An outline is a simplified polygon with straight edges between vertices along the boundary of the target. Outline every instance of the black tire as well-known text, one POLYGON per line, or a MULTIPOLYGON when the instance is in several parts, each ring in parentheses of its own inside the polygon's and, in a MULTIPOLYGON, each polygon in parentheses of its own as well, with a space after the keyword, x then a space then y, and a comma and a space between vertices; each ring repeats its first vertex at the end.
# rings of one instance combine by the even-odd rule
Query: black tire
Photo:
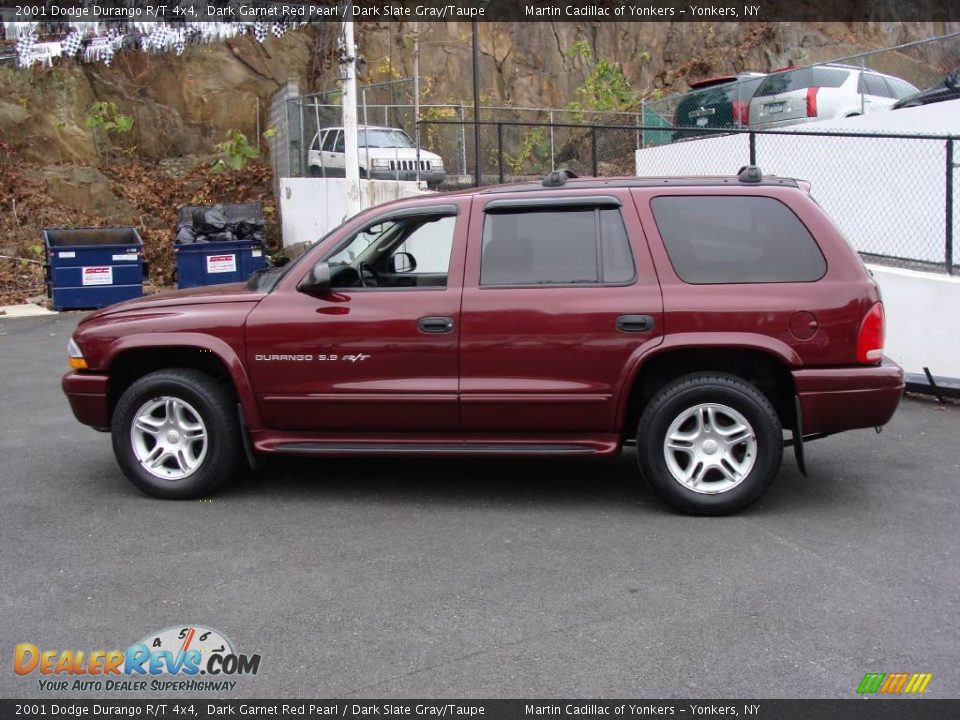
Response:
MULTIPOLYGON (((113 447, 118 463, 129 480, 143 492, 164 499, 190 499, 206 496, 224 484, 239 468, 242 455, 241 437, 235 399, 229 388, 206 373, 192 369, 170 369, 151 373, 137 380, 123 393, 113 413, 112 426, 113 447), (205 431, 205 451, 196 466, 184 477, 173 479, 157 477, 140 464, 134 446, 134 421, 139 411, 151 401, 162 397, 172 398, 188 405, 188 412, 199 417, 205 431)), ((169 462, 178 464, 172 457, 169 462)))
MULTIPOLYGON (((749 506, 767 491, 779 470, 783 452, 782 428, 777 413, 765 395, 756 387, 736 376, 720 373, 697 373, 682 377, 667 385, 650 400, 641 416, 637 433, 637 453, 641 471, 650 488, 668 504, 680 512, 696 515, 719 515, 735 513, 749 506), (746 420, 755 442, 755 448, 747 448, 748 439, 733 452, 748 454, 753 458, 753 465, 740 480, 728 489, 711 494, 709 488, 732 482, 721 475, 719 470, 705 470, 705 484, 698 485, 699 492, 675 478, 667 462, 665 440, 672 423, 701 405, 711 405, 732 409, 746 420)), ((722 455, 722 451, 707 449, 703 452, 716 452, 722 455)), ((681 450, 675 457, 687 457, 681 450)), ((689 462, 696 463, 691 454, 689 462)), ((723 437, 719 432, 713 437, 723 437)))

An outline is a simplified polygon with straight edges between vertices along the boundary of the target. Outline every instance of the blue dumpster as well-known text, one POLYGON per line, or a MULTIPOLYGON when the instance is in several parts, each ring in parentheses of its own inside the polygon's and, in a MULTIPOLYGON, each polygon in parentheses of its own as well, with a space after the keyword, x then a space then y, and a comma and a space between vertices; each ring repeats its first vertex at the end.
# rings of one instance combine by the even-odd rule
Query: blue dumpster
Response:
POLYGON ((246 281, 254 271, 266 267, 267 261, 264 250, 264 226, 261 202, 246 203, 222 204, 209 207, 187 206, 181 208, 174 249, 176 260, 178 288, 184 288, 246 281))
POLYGON ((118 302, 142 296, 144 269, 142 240, 134 227, 110 227, 106 228, 47 228, 43 233, 46 252, 46 279, 47 291, 56 310, 84 308, 99 308, 118 302))
POLYGON ((178 281, 178 287, 183 288, 245 281, 256 270, 266 266, 266 260, 262 247, 251 240, 236 240, 182 245, 175 246, 178 281))

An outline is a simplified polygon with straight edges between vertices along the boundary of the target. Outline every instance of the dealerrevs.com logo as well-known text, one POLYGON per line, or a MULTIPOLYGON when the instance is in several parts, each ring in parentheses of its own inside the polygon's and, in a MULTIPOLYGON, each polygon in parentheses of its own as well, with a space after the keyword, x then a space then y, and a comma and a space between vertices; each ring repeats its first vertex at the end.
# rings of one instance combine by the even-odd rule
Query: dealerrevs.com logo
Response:
POLYGON ((14 653, 14 672, 20 676, 36 676, 40 691, 91 691, 126 692, 161 691, 231 691, 237 684, 236 676, 257 675, 262 657, 258 654, 242 654, 235 651, 232 643, 219 631, 199 626, 178 626, 153 633, 123 650, 63 650, 42 648, 34 643, 17 643, 14 653))

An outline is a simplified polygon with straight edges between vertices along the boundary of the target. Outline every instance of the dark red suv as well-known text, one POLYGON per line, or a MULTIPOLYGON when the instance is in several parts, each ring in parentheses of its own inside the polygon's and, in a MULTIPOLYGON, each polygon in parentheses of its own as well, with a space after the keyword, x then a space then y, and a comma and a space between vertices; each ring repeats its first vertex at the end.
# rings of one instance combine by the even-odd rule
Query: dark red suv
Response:
POLYGON ((881 426, 892 417, 904 389, 901 369, 883 359, 883 309, 877 287, 857 255, 799 181, 762 176, 756 168, 744 168, 737 177, 576 180, 556 172, 540 183, 423 196, 369 209, 332 231, 294 262, 253 277, 249 283, 156 295, 112 306, 85 317, 70 342, 70 371, 62 384, 78 420, 111 433, 118 463, 137 488, 167 499, 208 494, 241 468, 269 454, 610 455, 635 442, 642 476, 664 500, 681 511, 713 515, 737 511, 763 495, 777 473, 785 445, 792 444, 803 469, 803 440, 854 428, 881 426))

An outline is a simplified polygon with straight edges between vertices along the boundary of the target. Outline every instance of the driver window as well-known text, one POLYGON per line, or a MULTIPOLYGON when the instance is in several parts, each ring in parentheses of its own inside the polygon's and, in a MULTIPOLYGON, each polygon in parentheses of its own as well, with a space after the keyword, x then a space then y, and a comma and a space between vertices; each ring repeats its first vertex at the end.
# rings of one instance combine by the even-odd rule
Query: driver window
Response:
POLYGON ((325 132, 324 137, 322 144, 322 149, 325 151, 332 151, 334 146, 334 142, 339 132, 333 130, 329 130, 325 132))
POLYGON ((452 251, 456 216, 410 216, 409 217, 375 223, 356 234, 326 259, 330 269, 332 287, 340 289, 355 288, 378 289, 409 288, 446 288, 447 274, 452 251))

